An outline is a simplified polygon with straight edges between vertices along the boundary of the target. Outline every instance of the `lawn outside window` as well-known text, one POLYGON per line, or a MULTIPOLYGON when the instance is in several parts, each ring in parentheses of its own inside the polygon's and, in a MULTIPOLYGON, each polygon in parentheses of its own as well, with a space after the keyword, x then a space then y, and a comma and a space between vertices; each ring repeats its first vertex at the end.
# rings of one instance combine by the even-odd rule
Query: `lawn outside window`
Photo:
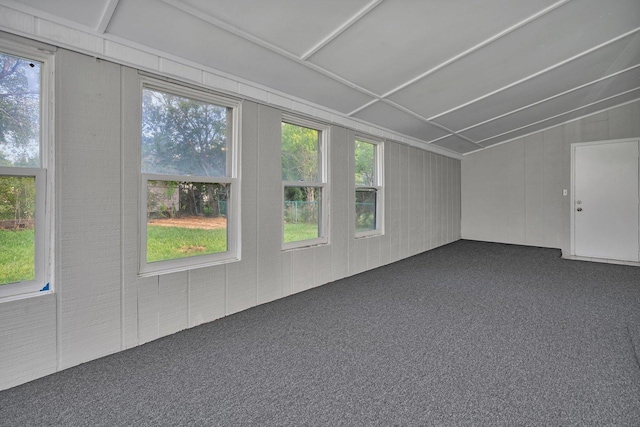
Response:
POLYGON ((291 249, 328 243, 327 209, 328 203, 327 160, 327 145, 329 128, 318 123, 286 115, 283 119, 281 127, 282 131, 282 144, 283 226, 283 250, 291 249))
POLYGON ((383 208, 384 204, 383 183, 383 143, 369 138, 357 136, 354 145, 354 170, 355 192, 355 230, 357 238, 379 235, 383 234, 384 215, 383 208))
POLYGON ((50 244, 52 231, 51 222, 52 179, 51 156, 51 111, 49 107, 52 73, 53 56, 42 51, 2 40, 0 46, 0 298, 6 299, 52 291, 50 264, 51 254, 50 244))
POLYGON ((144 276, 183 270, 239 260, 239 190, 237 160, 239 103, 233 100, 168 83, 145 79, 142 82, 141 168, 141 208, 140 275, 144 276))

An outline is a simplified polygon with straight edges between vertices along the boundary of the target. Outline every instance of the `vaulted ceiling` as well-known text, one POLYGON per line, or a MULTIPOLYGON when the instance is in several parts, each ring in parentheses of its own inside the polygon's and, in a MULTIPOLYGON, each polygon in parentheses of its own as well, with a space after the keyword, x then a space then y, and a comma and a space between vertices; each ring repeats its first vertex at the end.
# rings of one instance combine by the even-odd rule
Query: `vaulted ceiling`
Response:
POLYGON ((640 98, 640 0, 232 0, 0 0, 0 4, 140 48, 158 51, 249 80, 357 119, 458 153, 463 154, 640 98))

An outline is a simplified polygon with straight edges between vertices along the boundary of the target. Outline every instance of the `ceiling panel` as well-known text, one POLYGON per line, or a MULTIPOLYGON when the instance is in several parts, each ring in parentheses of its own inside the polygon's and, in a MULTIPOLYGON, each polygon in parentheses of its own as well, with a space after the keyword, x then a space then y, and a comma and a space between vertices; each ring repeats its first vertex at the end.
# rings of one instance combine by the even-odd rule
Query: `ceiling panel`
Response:
POLYGON ((631 101, 640 100, 640 88, 603 101, 553 118, 539 123, 534 124, 518 130, 484 141, 479 144, 484 147, 488 147, 506 141, 525 135, 555 126, 584 116, 611 108, 631 101))
POLYGON ((640 33, 636 33, 547 72, 508 89, 432 120, 455 131, 461 130, 564 92, 640 63, 640 33))
POLYGON ((54 16, 58 16, 66 20, 74 22, 92 28, 96 28, 100 22, 103 14, 110 0, 19 0, 22 4, 36 8, 54 16))
POLYGON ((108 29, 109 33, 170 54, 223 71, 318 104, 346 113, 371 100, 368 96, 304 66, 209 24, 204 21, 176 9, 164 3, 151 0, 121 0, 108 29), (165 31, 169 23, 182 31, 165 31))
POLYGON ((354 115, 356 117, 369 122, 374 123, 386 128, 427 142, 439 138, 448 134, 448 132, 427 123, 417 118, 399 110, 392 106, 384 102, 376 102, 354 115))
POLYGON ((462 132, 463 135, 475 141, 479 141, 533 123, 540 121, 609 97, 640 87, 640 66, 634 69, 616 76, 582 88, 544 102, 520 111, 462 132))
POLYGON ((311 1, 274 0, 266 1, 244 0, 173 0, 177 3, 182 3, 202 12, 207 15, 217 18, 239 29, 299 56, 303 55, 366 6, 371 0, 333 0, 311 1))
POLYGON ((532 0, 516 2, 509 0, 466 0, 446 1, 386 0, 329 44, 311 57, 311 61, 361 86, 379 94, 383 94, 481 42, 554 3, 555 0, 532 0))
POLYGON ((447 137, 433 142, 432 144, 439 146, 458 153, 462 154, 477 150, 483 148, 480 146, 472 143, 458 136, 454 135, 451 135, 447 137))
POLYGON ((392 95, 390 99, 425 117, 432 117, 468 102, 547 68, 638 27, 640 22, 640 2, 636 0, 603 1, 599 0, 574 0, 510 34, 392 95))
POLYGON ((337 122, 348 123, 349 117, 382 128, 461 153, 476 150, 469 137, 491 144, 565 120, 630 99, 633 94, 615 95, 640 86, 636 71, 610 76, 640 64, 640 0, 455 0, 337 0, 315 1, 275 0, 267 2, 239 0, 0 0, 1 10, 24 19, 27 25, 2 18, 3 30, 23 35, 32 30, 36 39, 101 57, 105 52, 100 46, 128 46, 128 50, 107 49, 109 59, 145 68, 149 62, 136 61, 133 52, 165 58, 161 72, 171 74, 167 64, 186 62, 192 79, 198 81, 204 69, 279 95, 267 99, 277 105, 309 105, 301 113, 323 111, 337 122), (30 31, 31 15, 43 20, 30 31), (591 107, 583 105, 614 96, 591 107), (82 43, 89 38, 97 44, 82 43))

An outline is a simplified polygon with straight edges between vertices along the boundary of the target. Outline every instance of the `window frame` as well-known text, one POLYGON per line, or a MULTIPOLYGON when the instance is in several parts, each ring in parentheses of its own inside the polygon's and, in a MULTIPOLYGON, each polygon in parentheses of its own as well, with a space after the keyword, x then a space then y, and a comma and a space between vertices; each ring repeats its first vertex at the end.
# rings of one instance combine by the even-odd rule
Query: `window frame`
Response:
MULTIPOLYGON (((140 116, 139 129, 142 130, 142 92, 146 89, 170 94, 231 109, 231 125, 227 137, 226 158, 226 175, 222 177, 149 173, 142 172, 142 159, 139 157, 139 237, 138 242, 139 268, 138 277, 145 277, 182 271, 239 261, 241 257, 240 232, 240 194, 241 190, 240 179, 240 124, 242 101, 233 98, 219 95, 207 90, 148 76, 140 76, 140 116), (149 181, 171 181, 201 183, 229 184, 229 193, 227 203, 227 250, 223 252, 190 256, 152 262, 147 262, 147 198, 149 181)), ((138 155, 142 154, 142 134, 140 130, 138 155)))
POLYGON ((384 155, 384 141, 366 135, 356 134, 353 140, 353 156, 352 158, 354 166, 353 180, 354 184, 354 194, 353 192, 354 202, 352 207, 354 210, 354 222, 355 238, 363 238, 384 235, 384 155), (359 189, 374 190, 376 194, 376 228, 372 230, 357 232, 355 225, 355 220, 356 194, 359 189), (374 185, 363 185, 355 183, 355 147, 356 141, 372 144, 374 147, 374 185))
POLYGON ((31 46, 27 43, 14 42, 0 37, 0 52, 9 55, 40 63, 40 118, 39 151, 40 167, 0 166, 0 176, 17 177, 33 177, 35 181, 34 254, 34 279, 0 285, 0 300, 4 301, 38 295, 53 293, 53 237, 54 229, 52 225, 53 221, 54 176, 53 127, 54 119, 53 115, 54 48, 31 46))
MULTIPOLYGON (((310 120, 293 115, 284 113, 281 120, 281 124, 283 123, 315 130, 319 132, 318 147, 318 176, 316 181, 282 181, 281 193, 282 197, 281 204, 281 235, 282 251, 329 244, 330 240, 329 219, 330 194, 329 177, 329 148, 330 126, 319 122, 310 120), (313 239, 309 239, 290 242, 285 242, 284 237, 284 219, 285 215, 284 202, 285 187, 317 187, 321 190, 318 217, 319 237, 313 239)), ((282 135, 280 141, 280 147, 282 147, 282 135)))

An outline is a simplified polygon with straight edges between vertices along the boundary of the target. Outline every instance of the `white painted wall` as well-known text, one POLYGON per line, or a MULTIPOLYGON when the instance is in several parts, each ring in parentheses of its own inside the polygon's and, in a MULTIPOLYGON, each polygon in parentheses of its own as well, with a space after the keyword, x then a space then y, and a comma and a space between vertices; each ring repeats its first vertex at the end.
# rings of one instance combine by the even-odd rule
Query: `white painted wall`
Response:
POLYGON ((244 100, 242 108, 242 261, 234 263, 139 279, 137 272, 138 198, 140 89, 136 70, 61 49, 56 54, 56 167, 55 294, 0 303, 0 389, 5 389, 45 375, 264 303, 395 261, 456 240, 460 238, 461 161, 390 141, 385 142, 385 235, 355 240, 354 235, 353 130, 332 124, 330 145, 331 241, 329 245, 284 252, 280 251, 281 228, 280 109, 244 100))
POLYGON ((570 255, 571 175, 571 143, 640 137, 640 100, 568 123, 466 156, 462 163, 462 237, 468 239, 557 248, 562 249, 564 255, 570 255), (568 196, 561 195, 563 188, 568 190, 568 196))

